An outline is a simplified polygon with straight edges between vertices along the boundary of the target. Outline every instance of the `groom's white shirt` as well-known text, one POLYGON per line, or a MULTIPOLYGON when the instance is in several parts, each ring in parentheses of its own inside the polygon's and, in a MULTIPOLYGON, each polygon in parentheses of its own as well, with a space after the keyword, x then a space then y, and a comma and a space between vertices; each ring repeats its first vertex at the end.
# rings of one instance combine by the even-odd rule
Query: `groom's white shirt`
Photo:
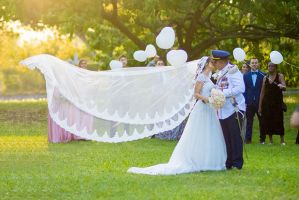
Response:
POLYGON ((219 119, 225 119, 232 115, 235 111, 235 107, 233 105, 233 99, 235 99, 237 103, 238 109, 244 111, 246 110, 245 99, 243 95, 245 91, 245 86, 242 73, 237 69, 233 70, 229 70, 235 66, 228 63, 220 72, 219 77, 217 81, 217 88, 223 91, 224 95, 225 95, 226 99, 224 106, 219 110, 218 111, 218 115, 219 119))

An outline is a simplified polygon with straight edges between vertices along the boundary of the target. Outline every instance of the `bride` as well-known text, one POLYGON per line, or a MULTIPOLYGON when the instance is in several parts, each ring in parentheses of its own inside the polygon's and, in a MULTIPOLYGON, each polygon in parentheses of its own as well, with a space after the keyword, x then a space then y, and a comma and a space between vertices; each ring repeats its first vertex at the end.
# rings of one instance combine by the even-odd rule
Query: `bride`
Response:
POLYGON ((131 173, 155 175, 170 175, 194 172, 213 170, 226 170, 225 163, 227 157, 225 143, 220 123, 217 117, 215 109, 208 104, 208 97, 210 96, 210 92, 214 85, 210 79, 211 73, 214 68, 207 56, 200 59, 198 66, 198 74, 196 78, 196 83, 194 91, 194 97, 198 100, 191 113, 182 136, 174 150, 168 163, 156 165, 144 168, 132 167, 127 171, 131 173))

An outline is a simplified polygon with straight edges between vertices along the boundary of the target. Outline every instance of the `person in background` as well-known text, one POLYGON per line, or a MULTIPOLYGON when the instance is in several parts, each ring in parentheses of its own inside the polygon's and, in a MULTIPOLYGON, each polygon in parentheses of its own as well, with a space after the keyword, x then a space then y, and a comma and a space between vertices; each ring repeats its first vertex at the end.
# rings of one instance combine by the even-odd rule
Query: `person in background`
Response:
POLYGON ((159 59, 160 61, 160 57, 157 55, 153 58, 154 59, 150 61, 147 65, 147 67, 153 67, 157 66, 157 63, 159 59))
POLYGON ((285 132, 284 128, 283 103, 283 95, 282 91, 286 91, 286 86, 283 74, 277 72, 277 65, 271 62, 268 65, 268 69, 269 73, 263 78, 263 82, 260 97, 259 108, 258 112, 262 119, 262 123, 265 133, 269 135, 270 144, 273 144, 273 140, 272 135, 280 135, 280 141, 281 145, 285 145, 284 136, 285 132))
POLYGON ((254 116, 257 115, 259 123, 260 141, 261 145, 265 143, 265 137, 262 125, 261 115, 258 115, 259 101, 262 86, 263 82, 263 79, 265 75, 263 72, 259 71, 259 62, 257 58, 252 58, 249 63, 250 63, 251 70, 243 75, 244 82, 245 86, 245 90, 244 94, 246 105, 246 114, 247 122, 246 126, 245 143, 247 144, 251 144, 252 142, 252 130, 253 126, 254 116))
POLYGON ((291 125, 291 127, 296 128, 298 129, 297 137, 295 143, 295 144, 299 144, 299 107, 299 105, 293 113, 291 117, 290 123, 291 125))
POLYGON ((83 59, 82 58, 79 62, 78 67, 81 68, 86 69, 87 67, 87 60, 83 59))
MULTIPOLYGON (((78 136, 77 136, 71 132, 67 131, 59 126, 51 117, 49 113, 48 115, 48 141, 52 143, 64 143, 76 140, 84 140, 84 139, 78 136)), ((86 113, 78 109, 72 104, 69 102, 65 101, 61 101, 61 98, 63 98, 60 93, 58 89, 55 88, 54 92, 53 93, 53 100, 57 99, 59 103, 63 102, 68 105, 68 111, 70 115, 69 121, 73 121, 73 118, 80 116, 82 120, 80 126, 85 126, 89 131, 92 126, 92 117, 86 113)), ((87 67, 87 62, 84 58, 79 61, 78 67, 81 68, 86 69, 87 67)))
MULTIPOLYGON (((122 63, 124 69, 125 68, 126 68, 128 64, 128 59, 125 55, 121 55, 118 60, 122 63)), ((116 123, 112 121, 111 120, 110 125, 111 126, 110 133, 111 135, 115 134, 116 130, 116 127, 117 123, 116 123)), ((124 127, 123 127, 126 132, 129 133, 130 133, 130 125, 125 123, 124 122, 124 127)))
POLYGON ((241 72, 243 73, 241 74, 245 74, 251 70, 250 65, 250 61, 246 61, 242 66, 241 72))
MULTIPOLYGON (((187 117, 182 123, 175 128, 171 130, 160 133, 157 134, 152 136, 152 138, 158 138, 162 140, 179 140, 183 132, 188 119, 187 117)), ((156 63, 156 67, 162 67, 166 65, 162 59, 158 59, 156 63)))
POLYGON ((158 59, 156 63, 156 67, 166 66, 165 65, 165 64, 163 60, 162 59, 158 59))
POLYGON ((118 60, 121 62, 122 62, 123 66, 123 67, 127 67, 128 61, 127 57, 125 55, 121 55, 118 60))

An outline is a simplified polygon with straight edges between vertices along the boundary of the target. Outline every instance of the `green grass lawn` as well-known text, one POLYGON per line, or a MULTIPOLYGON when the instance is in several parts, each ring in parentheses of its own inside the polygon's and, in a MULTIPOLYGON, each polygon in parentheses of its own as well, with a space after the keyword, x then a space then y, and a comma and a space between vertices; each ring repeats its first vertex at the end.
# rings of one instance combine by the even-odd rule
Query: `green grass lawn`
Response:
POLYGON ((131 142, 114 144, 85 141, 77 141, 64 144, 48 144, 47 139, 47 105, 45 101, 12 102, 0 102, 0 199, 299 199, 299 145, 295 145, 296 130, 289 128, 289 121, 291 113, 299 103, 299 96, 294 95, 285 97, 288 107, 288 111, 285 115, 286 141, 286 146, 280 146, 279 141, 279 136, 274 137, 274 145, 262 145, 258 144, 257 124, 254 125, 254 133, 253 144, 246 145, 246 150, 249 158, 245 160, 244 169, 216 172, 205 172, 179 175, 175 176, 152 176, 128 174, 127 169, 132 166, 147 166, 160 163, 167 162, 176 144, 176 141, 163 141, 156 139, 145 139, 131 142))

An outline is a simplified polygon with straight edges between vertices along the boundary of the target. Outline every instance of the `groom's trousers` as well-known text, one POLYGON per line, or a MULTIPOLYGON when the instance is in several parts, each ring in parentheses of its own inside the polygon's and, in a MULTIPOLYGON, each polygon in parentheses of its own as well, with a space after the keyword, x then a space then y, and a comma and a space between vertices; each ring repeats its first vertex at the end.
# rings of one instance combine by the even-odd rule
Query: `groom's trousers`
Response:
POLYGON ((237 119, 237 114, 235 113, 229 117, 225 119, 220 119, 220 121, 226 145, 227 155, 226 165, 227 169, 231 169, 233 167, 237 167, 235 168, 241 169, 243 165, 243 142, 242 140, 240 127, 242 127, 243 119, 242 114, 238 113, 240 124, 239 123, 237 119))

